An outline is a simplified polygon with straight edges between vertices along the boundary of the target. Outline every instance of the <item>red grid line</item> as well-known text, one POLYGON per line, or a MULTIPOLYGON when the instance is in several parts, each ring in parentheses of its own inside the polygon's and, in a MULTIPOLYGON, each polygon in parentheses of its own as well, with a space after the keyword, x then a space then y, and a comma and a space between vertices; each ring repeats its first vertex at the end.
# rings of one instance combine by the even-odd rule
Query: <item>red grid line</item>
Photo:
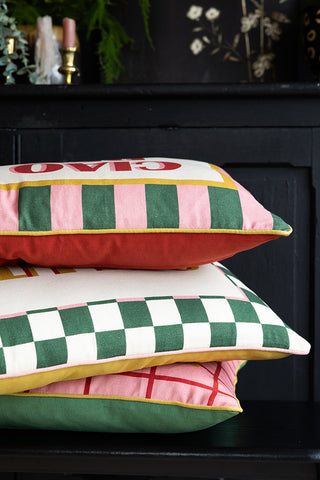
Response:
POLYGON ((147 386, 146 394, 146 398, 152 398, 152 391, 154 384, 156 373, 156 367, 152 367, 150 370, 149 378, 147 386))
MULTIPOLYGON (((212 390, 212 387, 208 385, 178 377, 171 377, 167 375, 163 375, 155 374, 154 376, 154 380, 182 383, 189 385, 198 387, 210 390, 212 390)), ((149 379, 149 374, 134 372, 127 372, 123 373, 119 373, 122 375, 126 375, 132 377, 149 379)))
POLYGON ((220 362, 217 363, 217 367, 216 369, 213 377, 213 381, 212 392, 210 396, 207 404, 208 406, 212 406, 214 401, 216 397, 218 392, 218 388, 219 376, 221 372, 221 369, 222 367, 220 362))
POLYGON ((90 389, 91 385, 92 377, 87 377, 85 380, 84 392, 82 393, 85 395, 89 395, 90 393, 90 389))

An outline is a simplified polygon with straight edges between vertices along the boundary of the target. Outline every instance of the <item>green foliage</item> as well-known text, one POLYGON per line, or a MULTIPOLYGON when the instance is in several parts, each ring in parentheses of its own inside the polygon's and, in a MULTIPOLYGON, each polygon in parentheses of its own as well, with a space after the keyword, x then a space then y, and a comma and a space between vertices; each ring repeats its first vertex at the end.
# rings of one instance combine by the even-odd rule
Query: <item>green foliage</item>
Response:
MULTIPOLYGON (((10 11, 20 24, 35 24, 38 16, 48 15, 52 17, 53 24, 61 24, 64 17, 74 18, 77 23, 77 27, 87 32, 88 40, 95 32, 99 32, 99 39, 97 45, 97 51, 102 69, 105 83, 111 83, 117 79, 124 68, 121 61, 120 55, 124 46, 133 47, 134 41, 127 33, 124 26, 120 22, 115 13, 115 7, 120 2, 124 4, 125 0, 34 0, 30 2, 26 0, 7 0, 10 11)), ((145 29, 146 37, 152 47, 153 46, 149 27, 150 5, 150 0, 139 0, 140 7, 145 29)))
POLYGON ((150 0, 139 0, 139 4, 140 6, 143 19, 146 36, 150 45, 151 45, 153 49, 154 47, 149 27, 150 9, 151 9, 150 0))
POLYGON ((29 79, 32 83, 36 82, 35 66, 29 64, 29 57, 28 44, 24 37, 24 33, 18 30, 16 20, 14 17, 8 15, 8 11, 6 3, 4 1, 0 1, 0 67, 3 67, 2 73, 6 79, 5 84, 9 85, 15 83, 15 75, 19 75, 28 74, 29 79), (14 38, 15 48, 13 53, 9 53, 8 46, 8 38, 14 38))

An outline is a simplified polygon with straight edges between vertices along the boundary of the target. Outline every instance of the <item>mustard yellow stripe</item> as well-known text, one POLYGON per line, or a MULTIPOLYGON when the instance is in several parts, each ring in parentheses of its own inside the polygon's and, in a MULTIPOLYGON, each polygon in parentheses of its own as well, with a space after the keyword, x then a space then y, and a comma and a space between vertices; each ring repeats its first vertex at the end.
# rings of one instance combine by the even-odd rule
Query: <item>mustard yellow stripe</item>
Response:
POLYGON ((224 182, 211 181, 207 180, 201 180, 187 179, 183 180, 177 179, 169 180, 171 179, 148 178, 124 179, 102 179, 98 180, 82 179, 68 179, 52 180, 32 181, 28 181, 16 183, 0 184, 0 189, 5 190, 17 190, 24 187, 51 186, 49 185, 107 185, 130 184, 148 184, 179 185, 199 185, 212 186, 237 190, 236 185, 231 181, 229 177, 219 172, 224 179, 224 182))
POLYGON ((136 397, 114 396, 110 395, 91 395, 77 394, 49 393, 29 393, 16 393, 12 396, 27 397, 40 397, 47 398, 56 397, 60 398, 85 399, 97 399, 110 400, 131 401, 164 405, 169 405, 182 407, 201 410, 214 410, 233 411, 242 412, 242 408, 240 406, 237 408, 233 407, 219 406, 213 406, 201 405, 189 404, 181 402, 175 401, 169 401, 153 399, 142 398, 136 397))
POLYGON ((227 188, 237 190, 237 187, 235 183, 231 177, 223 172, 221 168, 213 164, 209 164, 211 168, 217 172, 222 176, 224 183, 225 188, 227 188))
POLYGON ((288 356, 290 352, 286 353, 273 350, 268 351, 264 350, 220 350, 200 352, 182 352, 182 353, 132 359, 124 359, 103 363, 59 368, 47 371, 42 371, 18 377, 7 377, 0 379, 0 394, 10 394, 44 386, 50 383, 67 380, 72 380, 99 375, 117 373, 145 368, 160 365, 166 365, 178 362, 202 362, 233 360, 237 359, 242 360, 276 359, 288 356))
POLYGON ((229 234, 250 235, 271 235, 288 236, 292 233, 292 229, 289 225, 290 229, 286 231, 278 230, 252 230, 230 229, 193 229, 165 228, 134 229, 108 229, 76 230, 38 231, 0 231, 0 236, 44 236, 61 235, 84 234, 95 234, 128 233, 132 234, 147 233, 198 233, 222 234, 225 233, 229 234))

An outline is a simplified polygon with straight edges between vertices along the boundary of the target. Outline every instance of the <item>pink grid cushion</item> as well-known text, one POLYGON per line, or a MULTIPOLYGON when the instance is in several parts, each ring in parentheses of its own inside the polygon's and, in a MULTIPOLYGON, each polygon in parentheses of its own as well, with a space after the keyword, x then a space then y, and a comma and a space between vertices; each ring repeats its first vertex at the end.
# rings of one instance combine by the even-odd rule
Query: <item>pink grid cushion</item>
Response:
POLYGON ((235 395, 235 386, 237 379, 237 372, 243 362, 235 360, 226 362, 184 363, 153 367, 119 374, 103 375, 76 380, 58 382, 19 394, 0 396, 0 427, 58 429, 96 431, 129 432, 179 432, 203 429, 225 420, 242 411, 238 400, 235 395))

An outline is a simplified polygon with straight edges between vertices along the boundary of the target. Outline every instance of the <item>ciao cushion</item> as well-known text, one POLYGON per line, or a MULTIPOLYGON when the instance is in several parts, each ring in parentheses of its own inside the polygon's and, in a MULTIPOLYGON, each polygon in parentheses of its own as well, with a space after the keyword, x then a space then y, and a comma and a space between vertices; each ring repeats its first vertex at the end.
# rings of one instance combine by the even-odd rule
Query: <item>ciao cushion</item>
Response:
POLYGON ((165 269, 189 267, 221 260, 243 250, 249 249, 280 236, 288 236, 291 232, 291 227, 278 217, 265 209, 247 190, 234 180, 220 167, 205 162, 164 158, 142 158, 80 163, 26 164, 0 167, 0 264, 11 264, 21 260, 41 266, 141 268, 146 269, 165 269))

